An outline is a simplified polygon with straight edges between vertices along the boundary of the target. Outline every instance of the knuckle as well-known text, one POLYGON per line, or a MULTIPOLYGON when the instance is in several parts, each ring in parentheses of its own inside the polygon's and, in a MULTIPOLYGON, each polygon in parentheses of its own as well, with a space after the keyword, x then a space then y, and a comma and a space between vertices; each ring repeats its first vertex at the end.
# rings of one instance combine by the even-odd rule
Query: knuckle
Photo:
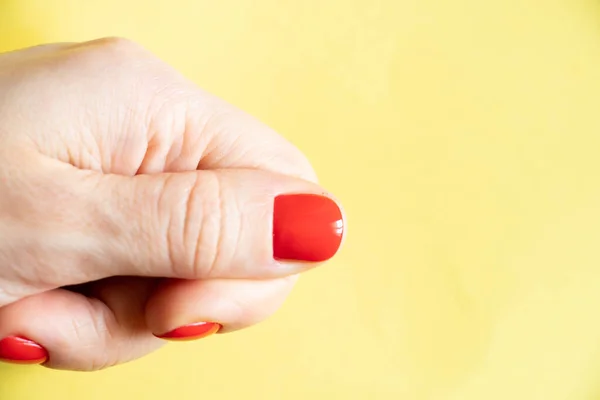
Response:
POLYGON ((219 174, 211 171, 204 171, 200 174, 196 174, 196 178, 186 200, 184 215, 182 217, 185 222, 183 226, 183 232, 184 254, 186 254, 186 262, 181 265, 186 271, 179 271, 178 275, 195 279, 222 275, 222 269, 229 265, 231 254, 231 243, 235 243, 236 238, 231 236, 237 226, 232 217, 231 202, 219 174))
POLYGON ((106 37, 95 40, 87 43, 88 47, 96 51, 109 52, 107 53, 122 55, 128 55, 132 52, 141 51, 141 46, 135 42, 126 38, 122 37, 113 36, 111 37, 106 37))
MULTIPOLYGON (((180 254, 180 248, 176 239, 181 232, 180 227, 182 223, 185 229, 185 222, 187 218, 185 211, 183 211, 183 215, 178 218, 177 213, 180 208, 172 209, 171 199, 166 196, 173 190, 177 190, 177 187, 173 188, 176 179, 176 175, 168 175, 153 192, 155 200, 151 200, 151 204, 150 209, 156 212, 152 219, 157 221, 157 226, 153 228, 159 231, 160 242, 159 249, 166 248, 167 261, 175 271, 180 264, 177 255, 180 254), (163 225, 166 229, 163 231, 163 225)), ((145 251, 140 248, 140 252, 145 251)))
POLYGON ((93 300, 85 302, 86 311, 83 315, 87 314, 87 318, 80 318, 72 320, 71 332, 78 346, 85 347, 101 347, 103 348, 111 343, 113 339, 113 334, 110 322, 113 318, 112 314, 108 311, 103 303, 93 300))
POLYGON ((281 278, 277 280, 268 282, 269 287, 263 287, 261 293, 254 297, 231 296, 227 298, 228 314, 230 317, 230 321, 237 321, 228 328, 234 330, 257 324, 268 319, 278 311, 297 281, 297 274, 292 276, 281 278))
POLYGON ((124 38, 118 37, 107 37, 87 42, 79 43, 69 48, 73 51, 61 52, 62 56, 60 59, 63 66, 69 71, 75 70, 87 72, 88 74, 93 73, 95 77, 100 76, 113 76, 116 71, 132 71, 144 63, 134 61, 142 57, 146 58, 146 53, 141 46, 134 42, 124 38))
POLYGON ((242 326, 250 326, 255 324, 259 322, 263 319, 263 312, 257 308, 249 304, 238 297, 234 296, 228 299, 228 304, 229 308, 228 311, 232 317, 231 319, 234 321, 238 321, 242 326))
POLYGON ((222 185, 217 174, 213 172, 203 173, 203 179, 199 179, 196 183, 198 189, 194 191, 197 197, 194 201, 198 204, 200 211, 202 222, 196 227, 198 234, 197 241, 189 247, 194 248, 193 263, 193 272, 198 277, 209 276, 214 274, 217 269, 220 256, 220 247, 222 244, 223 226, 222 222, 223 216, 223 212, 222 185))
POLYGON ((177 196, 175 205, 171 199, 160 199, 159 210, 166 217, 159 217, 165 221, 166 231, 166 244, 169 262, 176 276, 186 279, 195 279, 208 275, 216 257, 216 251, 219 232, 218 219, 218 208, 216 204, 217 198, 212 195, 218 188, 218 182, 212 178, 212 173, 204 173, 202 178, 196 173, 181 175, 172 175, 162 192, 177 196))
POLYGON ((113 365, 117 362, 110 357, 111 352, 105 350, 111 348, 115 342, 115 331, 117 328, 117 324, 113 314, 101 301, 89 300, 83 307, 87 308, 82 312, 88 317, 72 319, 70 326, 63 336, 62 341, 59 345, 65 352, 65 357, 69 357, 69 364, 80 365, 79 369, 92 371, 104 369, 113 365))
POLYGON ((241 213, 241 208, 234 191, 230 192, 228 187, 221 178, 214 178, 218 183, 218 190, 215 192, 217 197, 216 202, 219 217, 217 221, 219 232, 216 249, 215 256, 211 270, 213 276, 224 276, 223 269, 226 268, 231 269, 234 264, 234 258, 236 251, 240 244, 241 236, 243 229, 241 222, 243 219, 239 217, 241 213))

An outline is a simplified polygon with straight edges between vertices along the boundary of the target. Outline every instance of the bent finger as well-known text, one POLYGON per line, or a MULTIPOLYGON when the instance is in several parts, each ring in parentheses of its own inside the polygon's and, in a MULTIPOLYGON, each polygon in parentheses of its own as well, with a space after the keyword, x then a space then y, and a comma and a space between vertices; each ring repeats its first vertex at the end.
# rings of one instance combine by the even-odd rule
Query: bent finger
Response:
POLYGON ((264 320, 273 314, 282 304, 294 286, 298 275, 278 279, 258 281, 252 280, 168 280, 157 289, 149 300, 146 309, 147 326, 158 337, 168 340, 195 340, 217 332, 225 333, 247 328, 264 320))
POLYGON ((143 309, 155 282, 134 277, 134 281, 98 282, 92 290, 97 293, 98 298, 89 298, 65 289, 58 289, 26 298, 4 307, 0 308, 0 360, 13 363, 30 364, 40 364, 53 369, 87 371, 98 370, 136 359, 159 348, 163 343, 153 336, 146 326, 143 309))

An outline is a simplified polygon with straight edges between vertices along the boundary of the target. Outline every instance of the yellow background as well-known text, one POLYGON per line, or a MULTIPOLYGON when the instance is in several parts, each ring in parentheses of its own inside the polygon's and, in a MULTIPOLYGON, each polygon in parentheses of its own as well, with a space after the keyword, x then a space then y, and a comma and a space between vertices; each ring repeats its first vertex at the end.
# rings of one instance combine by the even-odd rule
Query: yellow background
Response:
POLYGON ((191 344, 173 345, 143 360, 99 373, 80 374, 0 366, 0 400, 114 399, 290 399, 457 399, 590 400, 600 398, 600 35, 600 3, 590 0, 211 0, 27 0, 0 0, 0 50, 53 41, 78 41, 109 35, 125 36, 142 43, 204 87, 258 116, 294 141, 310 156, 324 184, 343 200, 349 217, 349 234, 343 253, 329 266, 306 275, 281 312, 260 327, 191 344))

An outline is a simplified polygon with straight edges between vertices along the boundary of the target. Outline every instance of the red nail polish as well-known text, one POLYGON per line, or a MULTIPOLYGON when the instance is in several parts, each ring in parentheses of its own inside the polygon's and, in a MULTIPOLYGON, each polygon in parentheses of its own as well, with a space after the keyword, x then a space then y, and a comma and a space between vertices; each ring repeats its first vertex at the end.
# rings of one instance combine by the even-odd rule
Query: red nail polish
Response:
POLYGON ((162 335, 155 335, 159 338, 174 341, 188 341, 200 339, 209 336, 218 332, 222 327, 220 324, 211 322, 199 322, 181 327, 162 335))
POLYGON ((40 345, 30 340, 20 337, 12 336, 0 340, 0 361, 16 364, 40 364, 45 362, 48 358, 48 352, 40 345))
POLYGON ((273 239, 273 255, 275 259, 317 262, 326 261, 335 255, 341 244, 344 228, 343 216, 339 207, 333 200, 327 197, 313 194, 292 194, 276 196, 274 203, 273 239))

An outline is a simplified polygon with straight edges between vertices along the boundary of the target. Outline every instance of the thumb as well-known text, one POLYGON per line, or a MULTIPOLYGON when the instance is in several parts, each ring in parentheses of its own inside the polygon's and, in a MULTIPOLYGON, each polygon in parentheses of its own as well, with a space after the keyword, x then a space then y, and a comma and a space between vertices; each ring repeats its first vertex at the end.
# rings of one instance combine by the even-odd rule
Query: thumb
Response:
POLYGON ((94 254, 102 254, 105 274, 165 277, 188 279, 219 278, 239 278, 258 279, 279 277, 298 273, 334 256, 340 246, 344 227, 342 211, 336 202, 317 185, 300 179, 258 170, 227 169, 136 176, 98 175, 98 182, 86 197, 92 209, 102 210, 100 223, 105 229, 96 230, 95 243, 101 243, 102 249, 94 254))

